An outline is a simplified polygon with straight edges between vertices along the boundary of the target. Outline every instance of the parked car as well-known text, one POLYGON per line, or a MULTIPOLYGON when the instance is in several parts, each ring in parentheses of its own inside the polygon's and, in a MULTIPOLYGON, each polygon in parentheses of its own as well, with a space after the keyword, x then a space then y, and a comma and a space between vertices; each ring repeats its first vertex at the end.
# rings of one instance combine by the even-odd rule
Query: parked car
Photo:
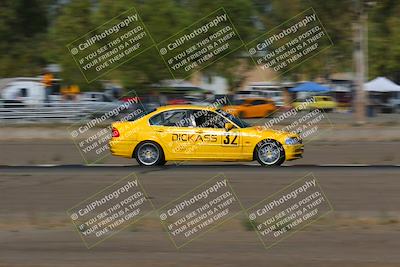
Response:
POLYGON ((293 108, 296 108, 300 110, 308 110, 319 109, 323 110, 327 112, 331 111, 337 108, 337 103, 332 97, 328 96, 314 96, 304 99, 299 99, 292 103, 293 108))
POLYGON ((275 104, 272 100, 264 98, 247 98, 249 99, 237 100, 234 101, 233 105, 224 106, 223 109, 228 112, 235 116, 242 118, 247 118, 266 117, 278 109, 275 104))

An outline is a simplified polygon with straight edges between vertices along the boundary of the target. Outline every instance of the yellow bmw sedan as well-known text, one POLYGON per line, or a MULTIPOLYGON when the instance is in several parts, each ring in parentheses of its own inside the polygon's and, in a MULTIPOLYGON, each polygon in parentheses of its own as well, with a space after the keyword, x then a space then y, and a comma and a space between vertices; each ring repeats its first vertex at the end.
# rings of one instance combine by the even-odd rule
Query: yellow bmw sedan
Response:
POLYGON ((223 110, 210 107, 186 105, 160 107, 134 121, 112 122, 112 137, 109 144, 112 155, 130 158, 135 158, 140 165, 150 166, 163 165, 168 161, 196 160, 201 161, 252 161, 257 160, 262 166, 279 166, 286 160, 294 160, 302 157, 304 147, 298 134, 269 129, 261 126, 251 126, 223 110))

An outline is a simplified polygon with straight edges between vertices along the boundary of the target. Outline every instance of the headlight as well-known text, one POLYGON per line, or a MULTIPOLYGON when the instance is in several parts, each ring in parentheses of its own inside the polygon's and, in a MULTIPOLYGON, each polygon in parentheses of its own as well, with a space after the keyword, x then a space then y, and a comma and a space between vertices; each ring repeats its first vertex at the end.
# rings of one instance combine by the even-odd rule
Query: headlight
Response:
POLYGON ((286 145, 290 145, 301 144, 302 142, 303 141, 299 138, 295 137, 290 137, 286 139, 285 142, 286 145))

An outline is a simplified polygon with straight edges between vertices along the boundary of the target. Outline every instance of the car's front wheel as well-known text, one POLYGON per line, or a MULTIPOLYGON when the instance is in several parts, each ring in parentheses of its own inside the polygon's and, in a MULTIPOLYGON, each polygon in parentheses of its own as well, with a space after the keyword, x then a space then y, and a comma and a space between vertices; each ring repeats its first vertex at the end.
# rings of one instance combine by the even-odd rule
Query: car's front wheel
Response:
POLYGON ((274 140, 264 140, 257 144, 257 145, 254 152, 254 158, 263 166, 280 166, 285 160, 285 152, 283 146, 278 142, 274 140))
POLYGON ((139 165, 145 166, 149 166, 164 165, 166 161, 165 160, 164 154, 162 149, 160 145, 154 142, 148 141, 146 141, 139 144, 138 147, 135 151, 135 157, 139 165))

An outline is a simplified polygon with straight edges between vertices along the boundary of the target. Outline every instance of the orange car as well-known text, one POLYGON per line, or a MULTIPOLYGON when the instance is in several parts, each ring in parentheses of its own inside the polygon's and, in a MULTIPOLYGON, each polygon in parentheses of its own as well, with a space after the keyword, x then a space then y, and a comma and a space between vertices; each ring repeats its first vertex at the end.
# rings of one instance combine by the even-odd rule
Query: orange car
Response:
POLYGON ((234 102, 234 105, 230 105, 223 107, 223 111, 224 110, 230 113, 235 116, 242 118, 248 118, 265 117, 276 111, 277 107, 275 105, 273 101, 265 98, 249 98, 242 100, 238 100, 234 102))

